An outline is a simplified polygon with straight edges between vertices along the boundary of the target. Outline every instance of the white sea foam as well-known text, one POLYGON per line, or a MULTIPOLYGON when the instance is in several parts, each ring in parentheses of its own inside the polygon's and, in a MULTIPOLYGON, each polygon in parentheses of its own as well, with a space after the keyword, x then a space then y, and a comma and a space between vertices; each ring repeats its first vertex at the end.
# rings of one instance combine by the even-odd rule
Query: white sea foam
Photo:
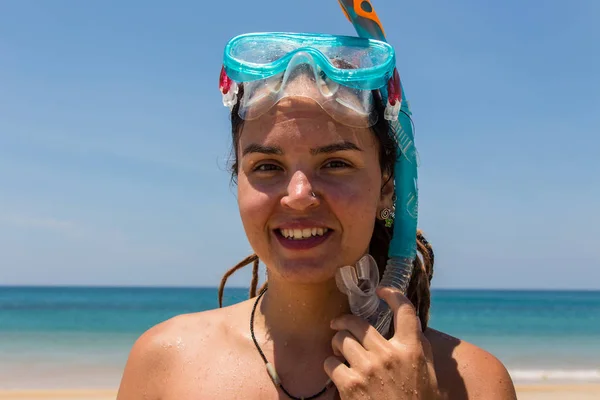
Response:
POLYGON ((581 369, 577 370, 557 369, 509 369, 509 373, 515 382, 544 382, 548 381, 561 382, 600 382, 600 369, 581 369))

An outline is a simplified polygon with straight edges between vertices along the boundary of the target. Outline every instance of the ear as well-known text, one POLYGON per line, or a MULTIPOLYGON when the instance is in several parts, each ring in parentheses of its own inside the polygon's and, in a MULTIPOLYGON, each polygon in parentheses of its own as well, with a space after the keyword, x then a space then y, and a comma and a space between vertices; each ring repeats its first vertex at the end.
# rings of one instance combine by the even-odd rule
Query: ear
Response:
POLYGON ((381 189, 379 205, 379 210, 386 208, 393 209, 394 185, 394 181, 389 175, 385 174, 382 180, 383 185, 381 189))

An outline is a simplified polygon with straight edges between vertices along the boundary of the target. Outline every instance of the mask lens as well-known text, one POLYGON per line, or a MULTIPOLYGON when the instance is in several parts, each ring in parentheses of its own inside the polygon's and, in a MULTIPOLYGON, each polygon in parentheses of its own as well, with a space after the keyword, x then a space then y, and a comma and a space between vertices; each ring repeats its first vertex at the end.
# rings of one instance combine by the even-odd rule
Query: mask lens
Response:
POLYGON ((258 118, 267 113, 281 100, 288 97, 304 97, 312 99, 335 120, 345 125, 356 127, 369 127, 377 122, 377 114, 374 108, 372 92, 368 90, 357 89, 341 85, 329 78, 310 53, 298 52, 290 61, 286 70, 279 74, 266 78, 244 83, 244 95, 240 102, 239 115, 243 120, 252 120, 258 118))

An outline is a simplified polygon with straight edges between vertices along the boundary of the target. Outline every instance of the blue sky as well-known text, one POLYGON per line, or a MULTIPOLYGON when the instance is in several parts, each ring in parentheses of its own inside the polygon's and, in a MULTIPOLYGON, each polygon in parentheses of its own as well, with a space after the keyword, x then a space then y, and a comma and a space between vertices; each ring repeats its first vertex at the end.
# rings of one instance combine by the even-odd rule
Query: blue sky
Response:
MULTIPOLYGON (((238 215, 235 192, 226 169, 230 143, 227 110, 222 105, 217 86, 223 46, 234 35, 251 31, 300 31, 355 34, 334 0, 294 2, 266 0, 256 2, 142 1, 10 0, 0 2, 0 284, 187 285, 216 285, 223 272, 250 252, 238 215)), ((413 110, 420 158, 420 223, 434 247, 437 261, 433 287, 443 288, 600 288, 600 111, 600 24, 600 3, 595 0, 557 1, 483 1, 479 0, 435 1, 373 0, 391 41, 399 53, 399 69, 413 110)), ((248 271, 232 279, 232 285, 248 285, 248 271)))

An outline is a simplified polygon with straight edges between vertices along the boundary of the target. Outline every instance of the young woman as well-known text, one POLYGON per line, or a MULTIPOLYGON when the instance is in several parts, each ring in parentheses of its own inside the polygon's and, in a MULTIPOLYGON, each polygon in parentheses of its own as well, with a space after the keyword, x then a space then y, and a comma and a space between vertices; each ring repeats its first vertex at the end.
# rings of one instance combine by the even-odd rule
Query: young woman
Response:
POLYGON ((411 239, 419 254, 412 258, 407 291, 381 286, 376 293, 388 304, 393 319, 388 334, 383 335, 366 320, 351 313, 348 296, 339 289, 335 276, 341 267, 353 265, 370 253, 383 275, 387 264, 394 223, 389 220, 399 186, 394 166, 408 148, 400 144, 396 120, 400 112, 408 119, 408 110, 393 107, 395 57, 389 47, 369 41, 358 42, 338 37, 288 37, 273 35, 264 43, 260 36, 247 37, 244 47, 234 38, 226 53, 226 66, 221 77, 222 91, 231 110, 234 161, 231 169, 237 183, 239 211, 249 241, 255 253, 225 275, 253 262, 254 272, 250 300, 225 308, 175 317, 148 330, 135 343, 124 372, 118 399, 324 399, 515 399, 514 387, 504 366, 493 356, 475 346, 427 327, 434 257, 432 249, 419 230, 411 239), (256 297, 258 259, 266 265, 268 283, 256 297), (393 85, 386 90, 379 90, 387 80, 393 85))

